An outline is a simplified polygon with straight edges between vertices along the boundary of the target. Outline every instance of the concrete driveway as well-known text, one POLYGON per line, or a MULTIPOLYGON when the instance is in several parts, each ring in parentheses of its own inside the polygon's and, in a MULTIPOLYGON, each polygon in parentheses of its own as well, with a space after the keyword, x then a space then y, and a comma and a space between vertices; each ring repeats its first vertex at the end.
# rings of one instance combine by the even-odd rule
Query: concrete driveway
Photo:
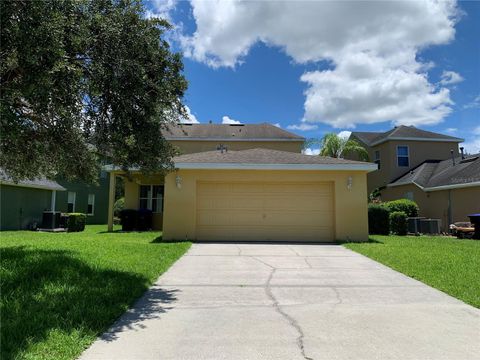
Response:
POLYGON ((136 305, 82 355, 81 359, 289 359, 402 359, 436 359, 480 359, 480 311, 447 295, 340 246, 331 245, 217 244, 194 244, 188 253, 163 275, 136 305))

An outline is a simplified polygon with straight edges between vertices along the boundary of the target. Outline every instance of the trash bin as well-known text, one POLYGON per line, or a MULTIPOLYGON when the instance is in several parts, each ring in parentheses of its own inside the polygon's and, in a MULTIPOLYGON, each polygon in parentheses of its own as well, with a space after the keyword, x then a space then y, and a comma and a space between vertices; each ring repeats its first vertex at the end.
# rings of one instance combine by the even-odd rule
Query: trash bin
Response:
POLYGON ((131 209, 125 209, 120 212, 120 218, 123 232, 124 231, 132 231, 136 229, 137 225, 137 217, 138 213, 137 210, 131 209))
POLYGON ((145 231, 153 229, 152 228, 152 211, 148 209, 139 209, 137 213, 137 230, 141 231, 145 231))
POLYGON ((480 240, 480 213, 476 213, 478 214, 471 214, 467 216, 470 218, 470 222, 471 222, 475 229, 474 233, 472 238, 475 239, 480 240))

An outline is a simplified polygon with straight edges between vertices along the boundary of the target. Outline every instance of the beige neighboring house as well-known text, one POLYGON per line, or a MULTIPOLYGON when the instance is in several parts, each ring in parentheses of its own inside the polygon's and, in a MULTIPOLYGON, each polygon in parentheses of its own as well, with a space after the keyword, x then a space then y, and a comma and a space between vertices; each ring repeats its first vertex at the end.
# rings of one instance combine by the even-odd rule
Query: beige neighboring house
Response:
POLYGON ((410 126, 400 126, 384 133, 370 132, 352 132, 351 137, 361 143, 368 150, 370 158, 380 166, 378 170, 368 174, 368 189, 369 193, 379 187, 382 201, 388 201, 403 198, 414 200, 420 206, 420 215, 431 218, 437 218, 442 220, 442 227, 445 232, 451 222, 468 221, 467 214, 480 212, 480 161, 478 156, 469 156, 459 155, 459 144, 463 139, 427 131, 410 126))
MULTIPOLYGON (((376 169, 375 164, 343 159, 305 155, 301 153, 305 139, 269 124, 222 125, 214 124, 183 124, 174 127, 164 133, 165 138, 180 149, 181 155, 173 158, 177 170, 167 175, 144 176, 132 170, 133 179, 125 181, 125 207, 134 209, 147 208, 154 212, 154 228, 163 230, 163 239, 186 239, 202 241, 215 240, 286 241, 303 241, 330 242, 336 240, 364 241, 368 239, 367 202, 367 173, 376 169)), ((112 230, 114 183, 115 176, 111 176, 109 228, 112 230)), ((110 169, 111 174, 125 176, 121 171, 110 169)))

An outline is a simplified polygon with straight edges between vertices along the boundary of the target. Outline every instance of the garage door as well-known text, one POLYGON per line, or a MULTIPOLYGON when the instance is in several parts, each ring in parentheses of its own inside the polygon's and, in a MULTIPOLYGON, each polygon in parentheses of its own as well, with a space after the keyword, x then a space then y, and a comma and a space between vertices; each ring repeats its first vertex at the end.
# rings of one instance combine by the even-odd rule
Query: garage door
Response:
POLYGON ((196 232, 198 240, 226 240, 275 241, 279 240, 294 241, 332 241, 334 237, 333 183, 262 183, 240 182, 236 183, 200 182, 197 185, 196 232))

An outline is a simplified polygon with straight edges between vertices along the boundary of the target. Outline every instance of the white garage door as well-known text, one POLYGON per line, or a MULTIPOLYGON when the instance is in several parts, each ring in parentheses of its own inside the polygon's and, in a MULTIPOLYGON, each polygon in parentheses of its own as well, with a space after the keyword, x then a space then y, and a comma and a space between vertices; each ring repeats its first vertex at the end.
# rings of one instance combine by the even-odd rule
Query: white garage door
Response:
POLYGON ((246 182, 231 183, 217 182, 198 182, 197 188, 196 233, 198 240, 235 240, 258 241, 334 241, 334 231, 333 184, 328 182, 322 183, 286 183, 246 182))

